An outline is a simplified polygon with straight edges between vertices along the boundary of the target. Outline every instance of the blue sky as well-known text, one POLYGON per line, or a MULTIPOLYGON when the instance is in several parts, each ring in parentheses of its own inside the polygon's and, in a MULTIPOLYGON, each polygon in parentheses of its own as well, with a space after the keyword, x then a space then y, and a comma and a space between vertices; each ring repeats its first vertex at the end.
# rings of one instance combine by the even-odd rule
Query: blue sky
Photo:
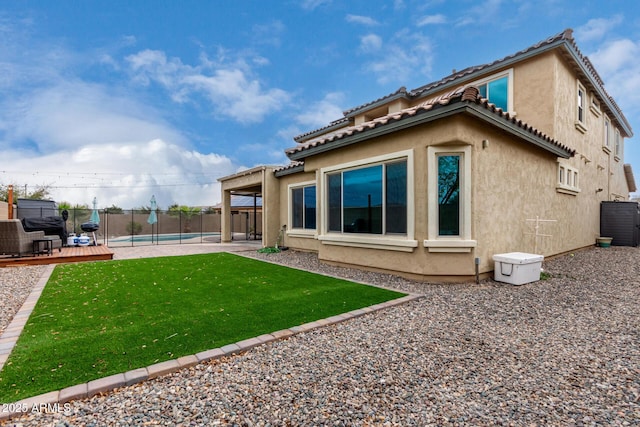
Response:
MULTIPOLYGON (((54 200, 90 205, 95 196, 100 207, 117 206, 129 208, 147 205, 153 193, 162 209, 172 204, 212 205, 220 201, 219 177, 261 164, 288 164, 284 150, 295 145, 292 137, 325 125, 342 116, 342 111, 396 91, 400 87, 415 88, 448 75, 452 70, 490 62, 518 51, 571 27, 579 47, 592 60, 604 81, 606 89, 617 101, 637 134, 640 130, 640 13, 631 1, 405 0, 388 1, 334 0, 232 1, 17 0, 0 2, 0 184, 49 185, 54 200)), ((640 179, 640 152, 635 137, 625 141, 625 163, 631 163, 640 179)))

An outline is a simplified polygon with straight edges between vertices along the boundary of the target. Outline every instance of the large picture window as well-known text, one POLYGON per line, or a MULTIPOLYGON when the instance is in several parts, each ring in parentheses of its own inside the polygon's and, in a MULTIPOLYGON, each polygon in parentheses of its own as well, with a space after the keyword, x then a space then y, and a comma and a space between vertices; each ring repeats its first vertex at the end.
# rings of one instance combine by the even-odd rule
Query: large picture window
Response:
POLYGON ((333 232, 375 234, 407 234, 407 163, 406 159, 394 161, 327 174, 328 202, 328 230, 333 232))
POLYGON ((318 239, 325 245, 331 245, 410 252, 418 246, 418 242, 414 239, 415 230, 414 179, 414 149, 410 149, 333 165, 320 170, 320 180, 319 208, 318 239))

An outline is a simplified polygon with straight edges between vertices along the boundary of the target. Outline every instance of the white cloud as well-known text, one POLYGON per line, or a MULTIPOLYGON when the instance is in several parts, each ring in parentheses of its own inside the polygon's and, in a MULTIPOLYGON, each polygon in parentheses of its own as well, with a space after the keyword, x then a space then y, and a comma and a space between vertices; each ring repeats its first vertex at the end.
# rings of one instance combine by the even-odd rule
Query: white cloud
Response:
POLYGON ((277 88, 264 90, 259 80, 251 77, 246 63, 240 60, 228 65, 222 65, 205 57, 201 57, 201 64, 194 66, 183 64, 179 58, 168 59, 163 51, 145 50, 126 57, 134 73, 134 80, 144 85, 148 85, 154 82, 166 88, 170 93, 173 100, 177 102, 188 102, 202 94, 211 102, 215 114, 222 117, 229 117, 241 123, 254 123, 262 121, 267 114, 280 110, 290 99, 290 95, 285 91, 277 88))
POLYGON ((259 25, 254 25, 252 29, 251 36, 256 44, 265 45, 269 45, 277 47, 281 46, 281 38, 286 29, 284 25, 281 21, 274 21, 267 24, 259 25))
POLYGON ((621 24, 623 20, 622 15, 616 15, 610 18, 597 18, 589 20, 585 25, 576 28, 574 35, 579 42, 587 42, 602 39, 610 30, 615 28, 621 24))
POLYGON ((367 26, 375 26, 380 24, 373 18, 367 16, 349 14, 345 17, 347 22, 361 24, 367 26))
POLYGON ((127 142, 163 138, 179 143, 185 143, 185 138, 163 121, 159 113, 149 106, 137 103, 125 97, 107 92, 105 87, 78 81, 53 85, 47 88, 33 90, 16 98, 10 98, 0 102, 0 114, 6 119, 5 143, 0 138, 0 147, 13 141, 31 141, 39 153, 48 153, 58 149, 66 149, 91 144, 111 143, 115 141, 127 142))
POLYGON ((331 3, 331 0, 302 0, 300 4, 303 9, 308 10, 313 10, 322 5, 331 3))
POLYGON ((420 27, 428 25, 439 24, 443 24, 447 23, 447 17, 441 14, 435 14, 437 15, 432 15, 426 16, 422 18, 418 21, 417 26, 420 27))
POLYGON ((381 37, 375 34, 368 34, 361 37, 360 40, 360 49, 365 52, 370 53, 378 51, 381 49, 383 42, 381 37))
POLYGON ((228 158, 213 153, 205 154, 160 140, 139 142, 85 145, 81 147, 25 157, 23 153, 12 151, 0 151, 0 157, 12 160, 10 167, 0 175, 0 183, 14 182, 31 186, 44 185, 49 186, 53 200, 89 205, 93 197, 97 197, 100 207, 115 205, 125 208, 130 208, 146 205, 153 193, 164 208, 174 203, 198 206, 212 205, 220 201, 221 197, 217 178, 236 172, 236 168, 228 158))
POLYGON ((589 58, 603 79, 607 90, 615 99, 627 115, 640 113, 640 89, 640 41, 634 41, 627 39, 619 39, 604 44, 594 53, 589 54, 589 58))
POLYGON ((599 73, 606 74, 616 73, 622 69, 637 64, 637 59, 640 52, 640 45, 628 39, 620 39, 605 44, 595 52, 589 55, 590 59, 594 64, 599 73))
POLYGON ((305 111, 295 117, 296 122, 308 128, 312 128, 324 126, 337 119, 343 117, 343 109, 338 105, 344 101, 344 94, 339 92, 335 92, 331 93, 328 93, 322 100, 307 106, 302 110, 305 111))
MULTIPOLYGON (((500 15, 500 9, 503 4, 503 0, 483 0, 485 1, 473 3, 474 6, 466 9, 461 12, 461 16, 457 19, 455 25, 458 27, 470 25, 481 22, 484 23, 492 23, 499 22, 504 25, 504 17, 500 15)), ((514 6, 514 3, 509 3, 508 6, 514 6)))
POLYGON ((412 33, 407 30, 403 30, 395 34, 389 42, 384 43, 384 48, 380 49, 376 52, 368 51, 377 57, 365 65, 366 70, 375 74, 379 83, 383 84, 394 82, 405 84, 411 78, 427 76, 431 73, 432 49, 430 40, 425 36, 419 33, 412 33))
MULTIPOLYGON (((161 52, 149 50, 131 58, 133 63, 123 62, 106 49, 97 48, 88 53, 71 50, 62 42, 49 38, 33 39, 28 31, 11 31, 14 26, 0 28, 0 36, 11 34, 11 41, 0 47, 0 86, 3 94, 0 98, 0 183, 50 187, 52 198, 74 204, 90 204, 96 196, 100 207, 116 205, 126 208, 147 205, 153 193, 164 208, 174 203, 190 205, 212 205, 220 201, 220 188, 217 178, 236 172, 239 166, 226 156, 193 148, 188 137, 166 120, 170 110, 160 103, 155 104, 118 80, 119 74, 113 74, 107 83, 96 84, 80 77, 78 73, 95 66, 111 71, 130 65, 139 71, 135 74, 141 84, 160 84, 176 97, 188 100, 196 88, 183 82, 185 77, 197 75, 206 68, 204 61, 195 68, 184 64, 178 59, 169 59, 161 52)), ((237 91, 256 102, 249 105, 232 105, 231 114, 240 114, 239 110, 258 116, 274 106, 273 97, 279 102, 286 97, 277 91, 264 91, 256 79, 247 78, 241 61, 237 61, 233 70, 241 70, 235 79, 237 91)))

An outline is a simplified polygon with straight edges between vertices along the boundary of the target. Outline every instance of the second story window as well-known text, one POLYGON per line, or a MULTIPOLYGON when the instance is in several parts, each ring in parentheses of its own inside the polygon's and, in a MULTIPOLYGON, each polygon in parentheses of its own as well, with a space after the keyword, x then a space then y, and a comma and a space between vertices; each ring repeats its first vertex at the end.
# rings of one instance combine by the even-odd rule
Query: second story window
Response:
POLYGON ((604 118, 604 125, 603 146, 603 150, 604 150, 608 153, 610 152, 611 148, 611 124, 610 120, 606 115, 604 118))
POLYGON ((472 83, 473 86, 477 87, 482 98, 486 98, 490 102, 496 105, 496 107, 500 108, 504 111, 514 114, 513 99, 513 70, 510 69, 505 71, 477 81, 472 83))
POLYGON ((622 155, 622 138, 618 129, 616 129, 615 134, 615 143, 614 154, 616 159, 619 159, 622 155))
POLYGON ((587 101, 586 96, 586 92, 582 84, 578 82, 577 85, 576 116, 576 120, 575 125, 578 130, 584 133, 587 129, 586 126, 585 110, 587 101))

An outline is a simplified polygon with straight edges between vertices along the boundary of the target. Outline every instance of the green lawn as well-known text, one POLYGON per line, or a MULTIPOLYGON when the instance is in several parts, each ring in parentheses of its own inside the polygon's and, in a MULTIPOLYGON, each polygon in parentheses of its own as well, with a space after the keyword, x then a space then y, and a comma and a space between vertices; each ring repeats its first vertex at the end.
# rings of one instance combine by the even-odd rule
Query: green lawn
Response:
POLYGON ((15 348, 0 374, 0 402, 10 402, 110 375, 195 353, 400 297, 404 294, 293 269, 225 253, 60 265, 56 267, 15 348))

